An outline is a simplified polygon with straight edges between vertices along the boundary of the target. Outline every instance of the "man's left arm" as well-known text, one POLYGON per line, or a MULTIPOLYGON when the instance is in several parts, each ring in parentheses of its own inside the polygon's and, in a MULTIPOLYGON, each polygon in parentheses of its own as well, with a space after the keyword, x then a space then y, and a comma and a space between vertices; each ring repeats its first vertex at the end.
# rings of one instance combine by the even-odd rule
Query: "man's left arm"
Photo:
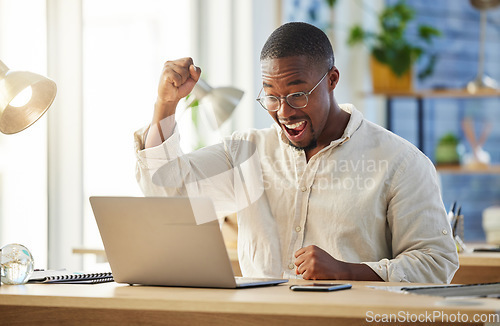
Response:
POLYGON ((387 212, 387 220, 392 236, 392 247, 393 257, 385 258, 375 262, 365 262, 358 264, 339 261, 317 246, 309 246, 296 251, 296 274, 302 274, 304 279, 380 280, 394 282, 449 283, 458 267, 458 256, 452 233, 441 198, 435 169, 430 160, 420 153, 415 152, 407 156, 395 174, 391 184, 387 212))
POLYGON ((435 167, 427 157, 416 150, 407 155, 396 172, 390 186, 387 213, 387 221, 392 237, 392 245, 393 259, 383 259, 377 262, 366 262, 384 281, 399 282, 449 283, 458 268, 458 255, 456 246, 452 236, 452 230, 442 201, 435 167))

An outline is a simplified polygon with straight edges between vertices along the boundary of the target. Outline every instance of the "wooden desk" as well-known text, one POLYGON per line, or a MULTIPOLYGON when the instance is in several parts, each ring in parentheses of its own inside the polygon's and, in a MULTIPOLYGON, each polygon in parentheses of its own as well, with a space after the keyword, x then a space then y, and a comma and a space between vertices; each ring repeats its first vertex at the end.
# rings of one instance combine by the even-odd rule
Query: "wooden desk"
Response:
POLYGON ((451 283, 457 283, 468 284, 479 283, 500 282, 500 253, 468 252, 459 254, 459 260, 460 266, 451 283))
MULTIPOLYGON (((342 325, 365 324, 366 319, 391 314, 407 316, 414 318, 424 318, 425 314, 429 316, 459 315, 471 321, 479 314, 485 318, 497 318, 500 310, 500 299, 448 299, 410 294, 396 293, 367 287, 366 285, 390 286, 402 284, 388 283, 352 282, 353 289, 329 293, 291 292, 286 284, 270 287, 235 290, 163 287, 130 286, 113 283, 90 285, 66 285, 32 284, 17 286, 1 285, 0 290, 0 319, 2 325, 89 325, 284 325, 342 325)), ((441 323, 442 319, 432 319, 441 323)))

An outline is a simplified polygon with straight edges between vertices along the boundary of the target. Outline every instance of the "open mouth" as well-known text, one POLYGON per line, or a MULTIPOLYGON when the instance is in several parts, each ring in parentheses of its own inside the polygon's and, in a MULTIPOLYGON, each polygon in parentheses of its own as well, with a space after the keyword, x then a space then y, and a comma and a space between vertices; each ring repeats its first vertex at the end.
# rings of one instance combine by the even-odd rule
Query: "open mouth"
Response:
POLYGON ((295 123, 287 124, 283 124, 285 130, 290 137, 288 138, 294 138, 292 139, 300 138, 304 133, 307 125, 307 121, 303 120, 295 123))

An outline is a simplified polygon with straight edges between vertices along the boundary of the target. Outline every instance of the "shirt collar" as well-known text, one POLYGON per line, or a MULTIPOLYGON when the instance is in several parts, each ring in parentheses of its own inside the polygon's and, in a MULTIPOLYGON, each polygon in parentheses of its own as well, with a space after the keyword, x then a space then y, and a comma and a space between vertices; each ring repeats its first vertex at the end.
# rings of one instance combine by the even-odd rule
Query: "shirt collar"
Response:
POLYGON ((347 103, 345 104, 341 104, 339 105, 341 109, 349 113, 351 116, 345 130, 343 136, 340 138, 346 138, 346 137, 350 138, 359 128, 364 118, 361 112, 356 109, 354 105, 347 103))

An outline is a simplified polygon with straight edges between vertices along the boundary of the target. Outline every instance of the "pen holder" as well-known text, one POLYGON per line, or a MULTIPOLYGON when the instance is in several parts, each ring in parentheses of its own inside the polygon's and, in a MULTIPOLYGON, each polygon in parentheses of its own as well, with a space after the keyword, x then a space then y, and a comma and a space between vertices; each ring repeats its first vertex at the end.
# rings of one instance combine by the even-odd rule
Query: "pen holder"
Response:
POLYGON ((462 239, 457 234, 454 238, 458 253, 465 252, 466 250, 466 246, 462 239))
POLYGON ((462 240, 464 237, 464 215, 457 215, 455 223, 456 223, 453 227, 453 235, 455 236, 459 236, 462 240))
POLYGON ((458 253, 459 252, 463 252, 466 250, 466 246, 464 242, 463 243, 464 235, 464 216, 459 214, 456 218, 455 223, 452 227, 453 227, 453 237, 455 241, 458 253))

